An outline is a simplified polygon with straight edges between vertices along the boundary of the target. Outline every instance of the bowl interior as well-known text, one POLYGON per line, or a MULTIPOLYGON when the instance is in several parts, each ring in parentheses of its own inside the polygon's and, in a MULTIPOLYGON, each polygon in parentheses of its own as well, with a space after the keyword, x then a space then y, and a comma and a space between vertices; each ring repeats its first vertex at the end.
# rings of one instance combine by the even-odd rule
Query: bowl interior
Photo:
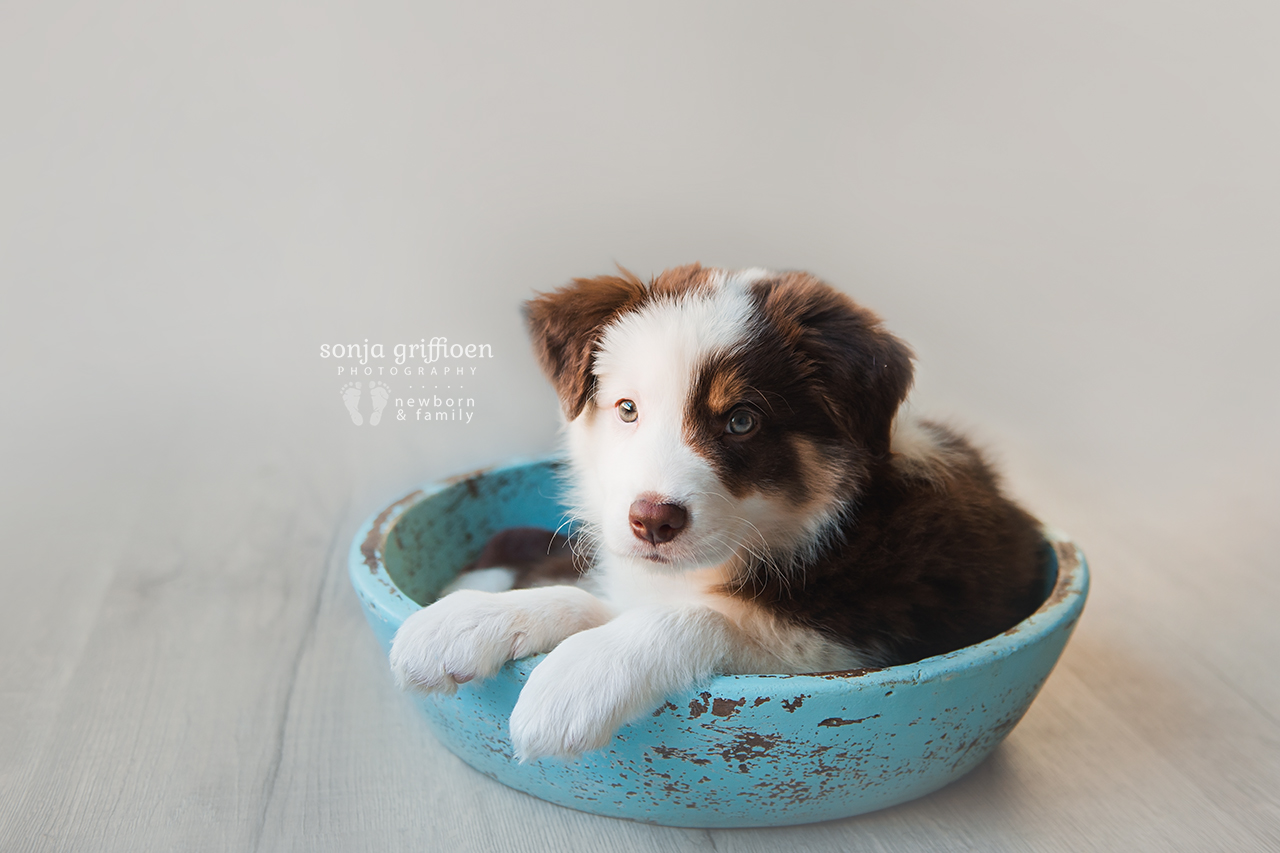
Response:
MULTIPOLYGON (((422 606, 432 603, 463 567, 476 558, 490 537, 504 528, 520 526, 540 527, 554 530, 562 527, 566 520, 559 479, 565 465, 557 460, 545 460, 525 465, 515 465, 453 478, 436 494, 415 493, 404 500, 415 500, 389 528, 380 548, 383 567, 395 586, 406 596, 422 606)), ((370 535, 379 536, 376 523, 370 535)))

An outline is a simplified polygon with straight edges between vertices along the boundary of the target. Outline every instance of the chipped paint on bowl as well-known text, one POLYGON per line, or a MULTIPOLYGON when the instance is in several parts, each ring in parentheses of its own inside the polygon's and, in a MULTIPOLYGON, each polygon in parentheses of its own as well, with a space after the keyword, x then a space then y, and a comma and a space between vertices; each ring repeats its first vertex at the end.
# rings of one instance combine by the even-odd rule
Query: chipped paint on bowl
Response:
MULTIPOLYGON (((609 746, 570 764, 550 758, 521 765, 512 758, 507 721, 523 683, 542 655, 511 662, 485 683, 463 685, 454 697, 415 697, 442 743, 471 766, 507 785, 561 805, 593 813, 667 825, 710 828, 799 824, 855 815, 914 799, 948 784, 981 763, 1020 720, 1054 666, 1083 608, 1089 577, 1082 553, 1063 535, 1045 531, 1057 562, 1046 600, 1035 613, 1004 634, 955 652, 892 668, 820 674, 719 676, 687 694, 672 696, 650 715, 621 729, 609 746)), ((520 462, 427 486, 400 499, 366 521, 351 544, 350 576, 371 627, 386 651, 402 621, 440 591, 497 530, 513 526, 558 527, 563 519, 555 460, 520 462)))

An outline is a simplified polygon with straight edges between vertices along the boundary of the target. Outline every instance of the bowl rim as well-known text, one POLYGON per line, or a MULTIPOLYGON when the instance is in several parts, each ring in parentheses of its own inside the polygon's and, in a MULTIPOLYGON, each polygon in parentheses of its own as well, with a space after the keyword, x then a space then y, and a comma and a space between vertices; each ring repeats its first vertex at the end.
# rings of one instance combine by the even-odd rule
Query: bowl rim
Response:
MULTIPOLYGON (((834 685, 855 683, 861 688, 945 680, 966 669, 995 663, 1065 627, 1071 628, 1081 615, 1089 587, 1089 567, 1081 549, 1061 530, 1042 524, 1042 535, 1055 552, 1057 573, 1053 587, 1042 604, 1025 619, 1000 634, 970 646, 907 664, 832 672, 792 674, 748 674, 716 675, 702 690, 733 692, 745 687, 753 679, 789 679, 798 682, 792 685, 809 692, 826 692, 834 685)), ((349 576, 358 595, 376 617, 398 629, 405 619, 422 606, 402 592, 390 577, 383 562, 382 543, 396 522, 412 507, 466 481, 514 469, 564 462, 562 455, 554 454, 536 457, 520 458, 427 483, 370 515, 358 528, 349 551, 349 576)), ((544 656, 539 654, 521 660, 534 662, 544 656)))

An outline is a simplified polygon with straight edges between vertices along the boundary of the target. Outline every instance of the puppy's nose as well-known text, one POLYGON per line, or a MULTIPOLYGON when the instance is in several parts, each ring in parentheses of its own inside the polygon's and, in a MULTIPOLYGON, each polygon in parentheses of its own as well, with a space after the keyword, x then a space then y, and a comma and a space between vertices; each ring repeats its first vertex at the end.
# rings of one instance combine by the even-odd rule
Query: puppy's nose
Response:
POLYGON ((630 507, 629 519, 632 532, 636 537, 656 545, 670 541, 676 537, 687 523, 688 514, 682 505, 671 503, 656 503, 645 500, 636 500, 630 507))

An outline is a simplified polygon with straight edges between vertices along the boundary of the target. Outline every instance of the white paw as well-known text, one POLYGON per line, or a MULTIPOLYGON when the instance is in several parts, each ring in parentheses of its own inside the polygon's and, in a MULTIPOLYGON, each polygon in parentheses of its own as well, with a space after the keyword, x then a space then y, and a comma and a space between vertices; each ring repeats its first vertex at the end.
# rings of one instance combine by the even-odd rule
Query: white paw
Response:
POLYGON ((503 595, 472 590, 460 590, 409 616, 396 633, 390 653, 391 668, 398 686, 428 693, 437 692, 454 693, 459 684, 492 676, 508 661, 530 653, 522 623, 523 610, 511 604, 503 595))
POLYGON ((655 703, 646 686, 644 675, 621 665, 606 643, 601 645, 595 631, 586 631, 567 638, 533 670, 510 717, 510 732, 516 758, 523 762, 547 756, 574 758, 585 752, 606 746, 619 728, 655 703))

